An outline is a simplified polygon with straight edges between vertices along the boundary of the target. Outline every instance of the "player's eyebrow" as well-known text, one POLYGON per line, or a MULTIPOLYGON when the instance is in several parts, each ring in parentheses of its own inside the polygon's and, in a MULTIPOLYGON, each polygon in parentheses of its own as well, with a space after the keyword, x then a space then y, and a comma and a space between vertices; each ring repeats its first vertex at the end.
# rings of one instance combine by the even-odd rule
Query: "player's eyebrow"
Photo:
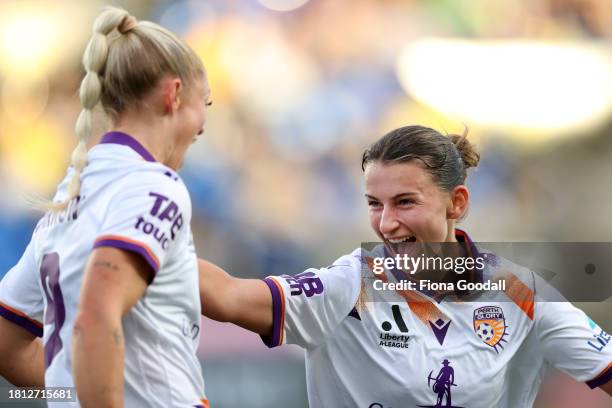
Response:
MULTIPOLYGON (((406 192, 395 195, 390 199, 395 200, 406 197, 416 196, 420 195, 416 192, 406 192)), ((377 200, 379 199, 369 194, 365 194, 365 197, 368 199, 377 200)))

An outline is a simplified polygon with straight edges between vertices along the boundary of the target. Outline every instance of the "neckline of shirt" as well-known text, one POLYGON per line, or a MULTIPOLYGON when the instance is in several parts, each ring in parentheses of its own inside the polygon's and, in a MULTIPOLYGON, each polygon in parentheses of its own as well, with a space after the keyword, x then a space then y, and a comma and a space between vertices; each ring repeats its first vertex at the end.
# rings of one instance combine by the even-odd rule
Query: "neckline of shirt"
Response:
MULTIPOLYGON (((477 258, 480 254, 478 249, 472 240, 466 232, 458 228, 455 228, 455 235, 457 242, 462 244, 465 246, 468 257, 477 258)), ((456 293, 453 291, 432 291, 415 289, 416 291, 434 300, 438 303, 440 303, 445 299, 447 295, 456 293)), ((468 279, 470 282, 481 283, 483 282, 484 275, 482 270, 478 270, 474 268, 468 270, 468 279)), ((408 278, 404 271, 400 271, 395 268, 391 268, 390 271, 397 281, 408 278)), ((389 251, 385 246, 384 250, 385 256, 389 256, 389 251)))
POLYGON ((125 133, 118 131, 112 131, 105 134, 100 140, 99 144, 117 144, 126 146, 130 148, 140 155, 143 159, 149 162, 156 162, 156 161, 152 154, 138 141, 133 137, 125 133))

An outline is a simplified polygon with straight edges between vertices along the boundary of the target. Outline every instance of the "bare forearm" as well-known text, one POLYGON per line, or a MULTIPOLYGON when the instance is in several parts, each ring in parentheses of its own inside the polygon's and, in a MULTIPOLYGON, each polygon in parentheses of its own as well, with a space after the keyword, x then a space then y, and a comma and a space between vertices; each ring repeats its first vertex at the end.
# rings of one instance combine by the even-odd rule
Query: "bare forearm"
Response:
POLYGON ((233 279, 226 271, 207 261, 201 259, 198 261, 199 273, 199 279, 200 297, 202 314, 211 319, 223 322, 229 322, 231 317, 231 311, 233 299, 229 298, 221 293, 229 288, 233 279))
POLYGON ((123 407, 124 401, 123 395, 124 391, 124 342, 120 321, 87 317, 78 319, 74 326, 73 341, 73 368, 78 397, 82 407, 86 408, 91 407, 111 408, 123 407))
POLYGON ((16 386, 21 387, 44 387, 44 351, 41 339, 35 339, 32 341, 15 343, 13 347, 0 352, 0 375, 16 386))
POLYGON ((219 267, 207 261, 199 259, 200 291, 202 314, 214 320, 233 323, 251 331, 264 335, 269 335, 272 330, 272 298, 269 290, 263 281, 256 279, 243 279, 235 278, 219 267))
POLYGON ((236 279, 231 289, 230 296, 240 300, 241 305, 235 309, 230 321, 235 324, 246 329, 265 336, 270 336, 272 332, 273 319, 272 298, 270 291, 267 286, 262 280, 256 279, 236 279))

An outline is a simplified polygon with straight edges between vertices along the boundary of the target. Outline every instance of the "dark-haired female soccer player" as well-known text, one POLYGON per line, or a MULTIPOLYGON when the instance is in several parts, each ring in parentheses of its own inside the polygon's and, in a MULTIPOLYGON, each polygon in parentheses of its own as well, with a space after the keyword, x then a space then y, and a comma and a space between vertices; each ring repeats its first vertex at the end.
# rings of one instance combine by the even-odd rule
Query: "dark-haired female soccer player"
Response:
POLYGON ((455 228, 455 223, 466 213, 470 194, 465 184, 467 169, 478 165, 479 156, 465 137, 442 135, 434 130, 419 126, 407 126, 390 132, 375 143, 364 153, 362 162, 371 227, 385 244, 367 253, 359 249, 340 258, 327 268, 309 269, 295 276, 273 276, 261 281, 234 278, 212 264, 200 260, 202 310, 213 319, 232 322, 260 334, 269 347, 292 343, 305 347, 309 404, 311 408, 490 407, 505 408, 532 407, 543 375, 549 365, 555 367, 592 387, 599 387, 612 394, 612 348, 610 336, 570 303, 540 301, 537 295, 541 282, 529 271, 500 259, 465 277, 473 284, 483 281, 501 270, 509 269, 513 272, 505 275, 506 287, 493 298, 485 294, 464 297, 455 292, 407 290, 374 290, 373 281, 393 282, 403 276, 395 269, 374 275, 371 261, 386 254, 394 245, 410 242, 427 243, 460 242, 468 255, 478 251, 466 233, 455 228))

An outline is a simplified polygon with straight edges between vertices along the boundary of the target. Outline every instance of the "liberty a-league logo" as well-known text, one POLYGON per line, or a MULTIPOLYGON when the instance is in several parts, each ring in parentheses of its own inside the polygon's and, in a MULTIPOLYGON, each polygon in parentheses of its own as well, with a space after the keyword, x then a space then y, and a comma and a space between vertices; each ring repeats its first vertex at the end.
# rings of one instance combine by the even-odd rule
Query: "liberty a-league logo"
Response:
POLYGON ((427 408, 464 408, 458 406, 452 405, 452 387, 456 387, 458 386, 455 382, 455 376, 454 369, 450 364, 449 360, 446 359, 442 362, 442 366, 435 377, 433 375, 433 369, 430 373, 427 380, 428 382, 428 386, 436 396, 436 400, 435 405, 418 405, 418 407, 427 408))
POLYGON ((392 313, 395 324, 400 333, 398 334, 388 333, 393 329, 393 325, 391 322, 387 321, 382 322, 381 327, 383 331, 379 335, 379 346, 390 348, 408 348, 410 337, 408 334, 409 330, 401 314, 399 305, 392 305, 391 308, 392 313))
POLYGON ((592 319, 588 318, 588 322, 589 326, 593 332, 593 338, 586 343, 592 348, 598 352, 601 352, 612 340, 612 336, 599 327, 592 319))
POLYGON ((507 342, 504 338, 508 335, 506 323, 502 308, 497 306, 485 306, 476 309, 474 312, 473 323, 474 330, 477 336, 486 344, 493 348, 498 354, 499 352, 498 347, 503 349, 502 342, 507 342))

